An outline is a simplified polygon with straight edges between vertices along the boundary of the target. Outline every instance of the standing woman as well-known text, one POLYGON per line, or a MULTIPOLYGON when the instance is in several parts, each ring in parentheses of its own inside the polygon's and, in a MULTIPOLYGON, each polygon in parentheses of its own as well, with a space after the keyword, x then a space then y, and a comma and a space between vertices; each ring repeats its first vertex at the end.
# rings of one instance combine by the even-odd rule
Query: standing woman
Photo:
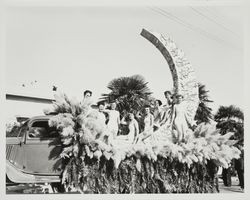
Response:
POLYGON ((169 124, 171 121, 172 114, 173 108, 173 96, 171 92, 170 91, 166 91, 165 90, 164 95, 166 99, 167 100, 165 105, 164 105, 162 109, 163 111, 163 115, 162 119, 160 123, 160 126, 165 125, 163 124, 169 125, 169 124))
POLYGON ((185 135, 186 137, 188 129, 188 124, 186 118, 186 108, 183 102, 183 96, 179 94, 177 95, 176 96, 176 104, 174 104, 173 109, 173 113, 171 122, 171 126, 176 129, 177 133, 177 138, 178 142, 183 142, 185 139, 185 135))
POLYGON ((173 99, 171 91, 166 91, 165 90, 164 95, 167 101, 167 106, 168 106, 172 105, 173 101, 173 99))
POLYGON ((114 102, 112 103, 111 104, 111 109, 109 110, 103 110, 103 112, 107 113, 109 117, 109 120, 107 124, 107 127, 111 134, 109 138, 112 142, 115 138, 116 139, 118 133, 120 121, 120 115, 119 111, 115 110, 116 108, 116 103, 114 102))
POLYGON ((154 117, 154 131, 159 129, 160 126, 162 122, 163 118, 164 112, 161 106, 162 104, 163 103, 159 100, 156 100, 154 103, 153 115, 154 117))

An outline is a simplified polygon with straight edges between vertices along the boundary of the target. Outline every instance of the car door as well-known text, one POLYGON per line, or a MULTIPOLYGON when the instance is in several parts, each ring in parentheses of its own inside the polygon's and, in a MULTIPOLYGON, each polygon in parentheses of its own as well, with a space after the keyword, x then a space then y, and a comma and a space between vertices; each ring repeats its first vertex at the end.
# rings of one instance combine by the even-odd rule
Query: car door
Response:
POLYGON ((21 170, 22 170, 25 168, 23 164, 24 162, 24 151, 23 146, 24 136, 26 133, 28 129, 28 126, 26 122, 17 132, 19 134, 15 137, 6 137, 6 160, 9 161, 12 165, 21 170))
POLYGON ((60 156, 61 148, 60 141, 58 136, 58 132, 49 127, 48 122, 49 119, 34 119, 29 124, 29 130, 27 131, 25 141, 23 145, 24 157, 24 170, 28 173, 38 174, 45 175, 53 175, 60 174, 61 170, 61 161, 60 156))

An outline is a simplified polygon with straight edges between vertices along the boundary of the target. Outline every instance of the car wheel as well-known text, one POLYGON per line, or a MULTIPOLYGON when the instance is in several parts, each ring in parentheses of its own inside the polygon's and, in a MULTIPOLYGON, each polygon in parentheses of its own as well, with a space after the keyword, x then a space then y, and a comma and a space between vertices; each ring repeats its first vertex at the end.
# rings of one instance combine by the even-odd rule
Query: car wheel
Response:
POLYGON ((57 182, 55 183, 51 183, 51 185, 53 189, 54 191, 54 189, 59 193, 64 193, 65 192, 65 188, 64 185, 59 182, 60 183, 57 182))

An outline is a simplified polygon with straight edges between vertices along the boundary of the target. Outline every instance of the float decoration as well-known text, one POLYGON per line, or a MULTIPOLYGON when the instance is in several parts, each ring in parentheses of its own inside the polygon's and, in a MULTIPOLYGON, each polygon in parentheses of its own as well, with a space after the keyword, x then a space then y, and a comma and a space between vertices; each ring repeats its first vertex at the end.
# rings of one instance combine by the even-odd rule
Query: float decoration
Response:
MULTIPOLYGON (((55 96, 54 108, 53 112, 57 113, 49 122, 50 126, 57 127, 60 134, 61 142, 63 149, 60 155, 63 159, 64 167, 63 165, 62 183, 69 187, 73 187, 83 193, 194 193, 214 192, 218 191, 218 182, 216 182, 216 167, 221 166, 227 168, 232 159, 239 158, 240 154, 239 150, 233 146, 236 141, 229 140, 233 133, 228 133, 222 137, 216 127, 208 124, 200 124, 194 131, 190 130, 190 134, 186 135, 185 142, 181 143, 176 143, 172 129, 167 126, 162 126, 147 139, 143 142, 132 144, 122 140, 118 140, 111 143, 108 139, 109 132, 98 118, 98 111, 92 109, 89 101, 79 102, 73 99, 70 100, 65 94, 59 94, 55 96)), ((186 112, 189 123, 192 124, 198 105, 198 85, 192 67, 185 57, 183 52, 177 48, 173 41, 169 38, 143 29, 141 35, 150 41, 160 50, 167 62, 173 77, 174 93, 183 95, 187 105, 186 112)))

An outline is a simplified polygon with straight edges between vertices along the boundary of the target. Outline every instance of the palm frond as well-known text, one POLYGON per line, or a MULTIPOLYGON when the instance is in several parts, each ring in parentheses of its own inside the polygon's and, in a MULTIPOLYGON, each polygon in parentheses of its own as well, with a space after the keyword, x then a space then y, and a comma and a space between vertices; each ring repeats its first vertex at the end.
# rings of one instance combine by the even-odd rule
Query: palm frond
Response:
POLYGON ((208 123, 213 119, 212 110, 209 106, 208 108, 208 103, 214 102, 213 101, 209 99, 208 93, 209 91, 205 89, 205 85, 198 83, 199 99, 200 103, 199 103, 197 111, 195 116, 195 120, 196 120, 198 124, 203 122, 208 123))
POLYGON ((117 107, 120 113, 126 113, 131 112, 135 113, 140 110, 141 110, 144 105, 149 102, 150 97, 151 93, 147 85, 149 84, 145 80, 141 75, 132 75, 134 76, 126 77, 122 77, 114 79, 110 81, 107 87, 110 91, 110 93, 106 94, 102 94, 102 98, 100 99, 101 101, 106 100, 104 101, 110 102, 114 101, 117 103, 117 107))

